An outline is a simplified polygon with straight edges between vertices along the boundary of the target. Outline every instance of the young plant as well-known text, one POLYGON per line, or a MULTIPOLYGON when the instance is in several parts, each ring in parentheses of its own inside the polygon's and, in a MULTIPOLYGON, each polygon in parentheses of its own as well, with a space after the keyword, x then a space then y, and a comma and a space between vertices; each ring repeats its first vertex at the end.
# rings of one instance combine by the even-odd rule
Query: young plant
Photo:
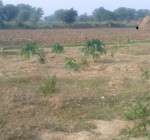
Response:
POLYGON ((39 49, 39 45, 35 42, 28 42, 24 44, 23 45, 21 49, 21 56, 22 56, 29 59, 34 55, 38 53, 39 49))
POLYGON ((45 59, 45 54, 42 48, 40 48, 40 45, 38 43, 34 42, 28 42, 24 44, 21 49, 21 56, 25 58, 29 59, 34 55, 36 55, 37 56, 40 63, 43 64, 44 64, 46 60, 45 59))
POLYGON ((49 95, 53 94, 56 90, 56 86, 57 82, 56 76, 48 76, 47 80, 41 85, 40 89, 44 95, 49 95))
POLYGON ((98 57, 99 59, 100 55, 105 54, 106 54, 106 50, 104 46, 104 44, 101 40, 95 39, 91 39, 93 40, 89 40, 86 42, 86 46, 82 49, 84 54, 88 56, 91 55, 95 61, 96 60, 97 60, 98 57))
POLYGON ((38 54, 37 52, 39 62, 42 64, 45 64, 46 60, 45 54, 43 50, 44 49, 39 49, 38 54))
POLYGON ((52 47, 52 52, 55 53, 63 53, 64 51, 64 47, 58 43, 54 43, 53 45, 52 43, 51 49, 52 47))
POLYGON ((76 60, 73 58, 67 58, 69 57, 65 58, 65 68, 68 69, 72 69, 76 71, 79 70, 80 66, 81 65, 77 64, 76 60))

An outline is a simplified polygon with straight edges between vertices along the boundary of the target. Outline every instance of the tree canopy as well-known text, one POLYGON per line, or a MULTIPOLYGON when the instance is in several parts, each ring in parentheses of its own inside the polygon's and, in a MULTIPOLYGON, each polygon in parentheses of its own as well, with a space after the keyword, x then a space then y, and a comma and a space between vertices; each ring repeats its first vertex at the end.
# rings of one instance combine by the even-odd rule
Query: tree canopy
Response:
POLYGON ((96 19, 96 20, 101 21, 113 20, 114 19, 114 15, 113 12, 110 11, 105 9, 104 7, 100 7, 100 8, 94 10, 93 15, 96 19))
POLYGON ((61 25, 65 26, 65 24, 71 24, 75 22, 80 24, 81 23, 86 23, 90 24, 95 23, 108 22, 116 21, 120 23, 124 21, 137 20, 139 20, 150 14, 150 10, 146 9, 141 9, 137 10, 132 8, 121 7, 112 11, 108 10, 103 7, 96 8, 92 13, 91 15, 85 14, 78 15, 78 11, 72 8, 70 9, 59 9, 54 12, 54 13, 43 18, 44 12, 42 8, 38 7, 34 7, 30 5, 26 4, 20 4, 16 5, 10 4, 6 4, 6 5, 0 0, 0 28, 3 28, 5 24, 6 26, 5 27, 30 27, 40 27, 37 25, 45 25, 45 26, 53 24, 58 25, 63 24, 61 25))
POLYGON ((62 21, 69 24, 73 23, 76 19, 77 15, 78 17, 78 12, 72 8, 70 9, 65 10, 63 9, 57 10, 54 14, 58 20, 62 21))
POLYGON ((15 5, 11 4, 3 5, 2 1, 0 1, 0 21, 3 22, 10 22, 15 21, 17 23, 22 23, 22 24, 26 22, 34 23, 34 24, 38 22, 41 18, 44 13, 42 9, 40 8, 36 8, 26 4, 21 4, 15 5))

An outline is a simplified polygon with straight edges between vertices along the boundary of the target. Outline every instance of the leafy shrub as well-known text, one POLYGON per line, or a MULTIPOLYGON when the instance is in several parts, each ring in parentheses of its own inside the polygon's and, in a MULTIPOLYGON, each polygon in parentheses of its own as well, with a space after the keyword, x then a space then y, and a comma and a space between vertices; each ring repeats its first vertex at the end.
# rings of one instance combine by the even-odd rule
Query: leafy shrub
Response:
POLYGON ((57 53, 62 53, 64 51, 64 47, 62 46, 58 43, 54 43, 53 45, 52 43, 51 49, 52 47, 52 52, 57 53))
POLYGON ((56 91, 56 87, 57 81, 56 76, 48 76, 47 80, 42 84, 40 88, 42 92, 44 95, 48 95, 54 93, 56 91))
POLYGON ((65 58, 65 68, 70 69, 72 69, 76 71, 79 70, 80 66, 81 65, 77 64, 76 60, 73 58, 67 58, 69 57, 65 58))
POLYGON ((39 44, 38 44, 35 42, 28 42, 24 44, 23 45, 21 49, 21 56, 22 56, 29 59, 30 57, 31 59, 32 55, 37 54, 39 50, 39 44))
POLYGON ((105 54, 106 54, 106 50, 104 46, 104 44, 101 40, 95 39, 91 39, 93 40, 88 40, 86 43, 86 47, 85 47, 82 49, 85 55, 90 55, 94 58, 92 59, 97 59, 100 55, 105 54))

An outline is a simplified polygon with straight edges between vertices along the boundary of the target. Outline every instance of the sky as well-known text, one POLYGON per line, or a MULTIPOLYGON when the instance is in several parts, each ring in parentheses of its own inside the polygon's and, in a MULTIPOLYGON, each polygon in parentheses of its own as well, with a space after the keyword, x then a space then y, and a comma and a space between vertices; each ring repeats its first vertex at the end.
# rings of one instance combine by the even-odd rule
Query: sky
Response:
POLYGON ((109 10, 113 10, 119 7, 125 7, 139 9, 150 9, 150 0, 3 0, 3 3, 6 4, 17 4, 22 3, 29 4, 36 7, 40 7, 44 9, 45 15, 49 15, 53 14, 55 10, 62 9, 66 9, 73 8, 77 10, 78 10, 79 14, 82 14, 86 12, 86 13, 91 14, 94 9, 102 6, 107 9, 109 10))

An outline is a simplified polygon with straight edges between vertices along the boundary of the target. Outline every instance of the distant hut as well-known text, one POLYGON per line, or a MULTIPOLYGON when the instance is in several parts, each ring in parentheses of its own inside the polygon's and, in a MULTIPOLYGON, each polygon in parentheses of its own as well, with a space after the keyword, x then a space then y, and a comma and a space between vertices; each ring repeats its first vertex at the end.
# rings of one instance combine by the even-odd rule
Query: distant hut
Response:
POLYGON ((147 30, 148 28, 150 31, 150 16, 147 16, 143 18, 144 19, 140 21, 137 27, 139 29, 147 30))

